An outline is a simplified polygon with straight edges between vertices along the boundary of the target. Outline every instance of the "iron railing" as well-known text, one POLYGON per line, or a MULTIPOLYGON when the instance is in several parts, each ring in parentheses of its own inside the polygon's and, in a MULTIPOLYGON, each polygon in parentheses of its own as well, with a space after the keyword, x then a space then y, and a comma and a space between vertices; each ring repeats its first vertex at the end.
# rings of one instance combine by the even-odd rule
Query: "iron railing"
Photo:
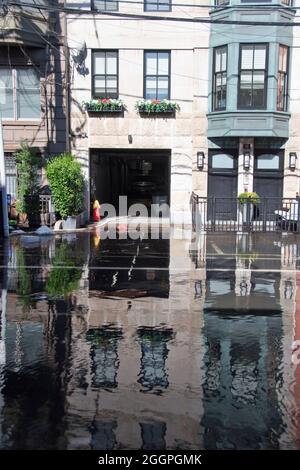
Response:
POLYGON ((287 231, 300 232, 300 199, 294 198, 278 198, 274 197, 266 198, 262 198, 255 204, 250 202, 244 203, 240 203, 238 198, 201 197, 192 192, 191 200, 192 222, 194 232, 201 231, 225 232, 250 231, 260 232, 277 231, 287 231))

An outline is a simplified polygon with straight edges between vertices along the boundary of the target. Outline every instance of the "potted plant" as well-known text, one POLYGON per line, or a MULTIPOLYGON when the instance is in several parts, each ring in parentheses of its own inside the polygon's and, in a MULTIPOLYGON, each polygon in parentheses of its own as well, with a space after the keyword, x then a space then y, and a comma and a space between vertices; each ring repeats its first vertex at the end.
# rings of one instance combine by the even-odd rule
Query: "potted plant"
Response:
POLYGON ((243 223, 248 223, 248 224, 252 221, 258 218, 259 214, 259 210, 257 205, 259 204, 260 200, 259 195, 255 192, 249 192, 245 191, 245 192, 239 194, 238 199, 239 202, 241 207, 242 219, 243 223))
POLYGON ((84 177, 82 173, 81 166, 72 154, 68 153, 64 153, 55 157, 49 161, 46 168, 46 172, 50 187, 56 211, 59 213, 60 217, 64 219, 63 226, 64 229, 75 229, 80 224, 78 215, 83 211, 84 191, 84 177))
POLYGON ((156 99, 150 100, 142 99, 137 102, 135 106, 136 110, 140 113, 154 114, 157 113, 169 113, 174 114, 175 112, 180 110, 180 109, 179 105, 175 102, 166 99, 162 100, 158 100, 156 99))
POLYGON ((102 98, 104 99, 91 99, 91 100, 87 102, 83 102, 83 106, 88 112, 93 113, 109 112, 114 113, 118 113, 122 112, 126 108, 122 100, 120 99, 102 98))
POLYGON ((30 149, 26 141, 21 144, 21 150, 16 153, 17 181, 17 194, 16 209, 19 214, 19 217, 22 218, 21 214, 23 214, 23 220, 25 219, 24 214, 27 215, 29 226, 35 226, 40 224, 40 188, 41 190, 40 181, 40 171, 42 167, 42 160, 41 158, 34 149, 30 149))

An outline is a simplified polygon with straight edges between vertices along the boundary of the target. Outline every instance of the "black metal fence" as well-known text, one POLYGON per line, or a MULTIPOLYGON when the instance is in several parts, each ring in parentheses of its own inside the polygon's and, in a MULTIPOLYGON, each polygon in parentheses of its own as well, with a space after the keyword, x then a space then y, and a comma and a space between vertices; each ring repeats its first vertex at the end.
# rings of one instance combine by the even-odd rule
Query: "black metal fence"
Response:
POLYGON ((245 231, 266 232, 271 231, 285 231, 300 232, 300 199, 294 198, 262 198, 255 204, 250 202, 242 203, 236 198, 227 198, 213 197, 203 198, 194 193, 191 198, 192 218, 193 230, 196 231, 230 232, 245 231))

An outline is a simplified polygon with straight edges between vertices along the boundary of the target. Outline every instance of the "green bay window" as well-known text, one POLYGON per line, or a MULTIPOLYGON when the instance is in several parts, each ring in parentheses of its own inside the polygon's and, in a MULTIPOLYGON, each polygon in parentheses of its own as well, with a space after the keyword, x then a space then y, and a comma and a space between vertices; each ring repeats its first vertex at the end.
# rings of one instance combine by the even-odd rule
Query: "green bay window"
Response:
POLYGON ((92 92, 94 98, 110 98, 114 99, 118 98, 118 51, 107 50, 109 51, 92 51, 92 92))
POLYGON ((288 105, 288 54, 289 50, 287 46, 279 45, 279 62, 278 66, 277 85, 277 111, 287 111, 288 105))
POLYGON ((268 44, 241 44, 240 49, 239 85, 238 94, 238 109, 265 109, 267 102, 267 62, 268 44))
POLYGON ((227 46, 222 46, 214 49, 214 60, 213 83, 213 111, 226 110, 227 87, 227 46))

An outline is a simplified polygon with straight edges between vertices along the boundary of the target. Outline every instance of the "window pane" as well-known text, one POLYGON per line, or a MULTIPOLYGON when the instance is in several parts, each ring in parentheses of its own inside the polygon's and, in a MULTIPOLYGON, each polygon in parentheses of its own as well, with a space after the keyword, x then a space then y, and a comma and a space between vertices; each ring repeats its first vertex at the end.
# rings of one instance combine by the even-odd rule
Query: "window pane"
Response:
POLYGON ((117 73, 117 54, 114 52, 107 52, 106 55, 106 74, 112 74, 116 75, 117 73))
POLYGON ((254 107, 263 107, 264 105, 264 98, 265 82, 264 84, 265 78, 264 73, 260 72, 254 72, 253 75, 253 103, 252 103, 254 107))
POLYGON ((279 161, 280 163, 279 157, 278 155, 268 154, 264 154, 257 157, 257 168, 260 169, 279 169, 279 161))
POLYGON ((157 75, 157 53, 149 52, 146 55, 146 75, 157 75))
POLYGON ((105 77, 103 76, 99 77, 94 77, 94 83, 95 93, 96 97, 98 95, 100 96, 105 94, 105 77))
POLYGON ((158 56, 158 75, 168 75, 169 71, 169 54, 167 53, 159 53, 158 56))
POLYGON ((158 91, 157 98, 160 99, 168 99, 168 78, 166 77, 159 77, 158 80, 158 91))
POLYGON ((28 90, 19 90, 17 98, 17 113, 19 119, 36 119, 40 117, 40 90, 32 90, 26 89, 28 90))
POLYGON ((240 85, 239 102, 242 107, 250 107, 252 103, 252 73, 250 72, 243 72, 242 74, 241 72, 240 85))
POLYGON ((287 71, 287 47, 281 46, 279 46, 279 70, 285 72, 287 71))
POLYGON ((145 6, 146 11, 158 11, 158 4, 157 0, 145 0, 145 6))
POLYGON ((254 68, 257 69, 265 69, 266 61, 266 46, 255 46, 254 59, 254 68))
POLYGON ((94 61, 94 73, 97 74, 105 74, 105 53, 103 52, 95 52, 93 53, 94 61))
POLYGON ((158 10, 161 11, 169 11, 170 9, 170 1, 168 0, 158 0, 158 10))
POLYGON ((216 49, 215 60, 215 72, 220 72, 221 70, 221 60, 222 56, 221 49, 216 49))
POLYGON ((234 167, 234 158, 232 155, 226 154, 217 154, 212 156, 212 168, 218 168, 233 169, 234 167))
POLYGON ((252 69, 253 67, 253 46, 251 45, 247 46, 243 45, 242 48, 242 59, 241 68, 244 69, 252 69))
POLYGON ((149 76, 146 80, 146 94, 145 98, 148 99, 156 99, 156 86, 157 82, 156 78, 150 77, 149 76))
POLYGON ((38 119, 40 116, 40 84, 39 77, 37 71, 30 69, 17 69, 17 117, 20 119, 38 119))
POLYGON ((118 2, 117 2, 110 0, 106 0, 106 7, 105 9, 109 11, 114 11, 118 10, 118 2))
POLYGON ((40 82, 38 74, 36 70, 28 69, 18 69, 17 72, 17 84, 18 88, 24 88, 22 89, 31 88, 35 88, 40 86, 40 82))
POLYGON ((106 83, 107 89, 107 97, 114 97, 117 93, 117 79, 112 77, 107 77, 106 83))

